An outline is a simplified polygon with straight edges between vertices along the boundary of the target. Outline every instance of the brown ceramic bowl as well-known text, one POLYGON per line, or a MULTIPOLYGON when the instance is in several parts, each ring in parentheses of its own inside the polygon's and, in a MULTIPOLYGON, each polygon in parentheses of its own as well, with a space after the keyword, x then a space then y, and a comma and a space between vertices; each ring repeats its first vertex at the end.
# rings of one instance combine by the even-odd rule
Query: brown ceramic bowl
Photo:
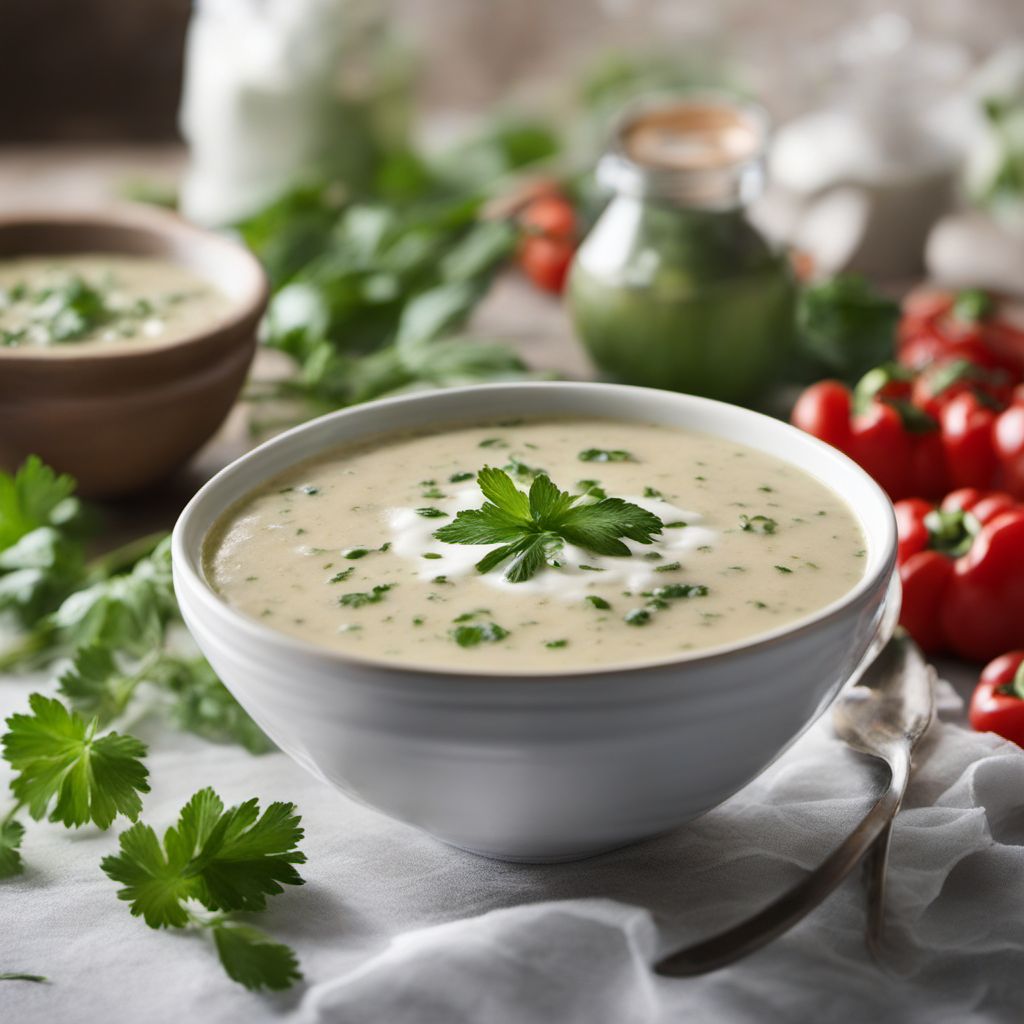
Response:
POLYGON ((67 355, 40 354, 21 348, 0 349, 0 465, 11 470, 32 453, 78 480, 80 493, 94 497, 113 497, 137 491, 162 479, 181 465, 218 429, 237 397, 255 352, 256 330, 268 298, 268 283, 259 262, 244 248, 216 234, 194 227, 173 214, 147 207, 124 206, 89 212, 32 213, 0 216, 0 259, 30 255, 81 253, 133 254, 164 259, 182 265, 216 287, 232 301, 230 311, 182 340, 67 355))

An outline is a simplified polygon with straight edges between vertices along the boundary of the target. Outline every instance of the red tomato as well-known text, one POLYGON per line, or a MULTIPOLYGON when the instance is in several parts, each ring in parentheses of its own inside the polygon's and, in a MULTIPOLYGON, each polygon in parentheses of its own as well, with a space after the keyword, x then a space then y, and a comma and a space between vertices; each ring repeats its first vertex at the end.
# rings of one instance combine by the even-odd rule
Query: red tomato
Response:
POLYGON ((519 223, 526 234, 537 235, 552 239, 560 239, 566 241, 574 241, 576 233, 576 219, 574 210, 569 202, 558 196, 544 196, 529 203, 519 215, 519 223))
POLYGON ((532 282, 542 289, 556 293, 562 292, 569 267, 575 253, 576 219, 571 203, 559 196, 543 196, 527 204, 519 215, 519 223, 524 233, 519 250, 519 263, 532 282))
POLYGON ((524 271, 534 284, 540 288, 557 294, 563 291, 567 274, 575 252, 574 246, 564 241, 554 240, 541 237, 526 238, 520 247, 519 260, 524 271))
POLYGON ((975 731, 993 732, 1020 746, 1024 746, 1024 700, 1018 695, 1019 689, 1024 689, 1024 651, 1016 650, 998 657, 989 663, 983 671, 970 703, 969 720, 975 731))

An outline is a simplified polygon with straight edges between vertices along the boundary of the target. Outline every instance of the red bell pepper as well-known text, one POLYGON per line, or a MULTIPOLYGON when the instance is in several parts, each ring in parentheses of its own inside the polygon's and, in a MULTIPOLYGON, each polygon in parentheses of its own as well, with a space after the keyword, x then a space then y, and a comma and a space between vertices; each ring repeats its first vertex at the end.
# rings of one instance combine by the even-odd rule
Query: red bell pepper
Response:
POLYGON ((1024 747, 1024 651, 1016 650, 996 658, 987 665, 981 674, 979 682, 972 696, 969 709, 969 721, 976 731, 993 732, 1019 745, 1024 747))
POLYGON ((793 408, 792 423, 850 455, 883 486, 893 500, 911 497, 938 498, 954 487, 1000 488, 1024 499, 1024 385, 1011 390, 1004 370, 987 371, 960 361, 949 364, 938 364, 918 376, 895 363, 876 368, 864 376, 853 391, 838 381, 822 381, 805 390, 793 408))
POLYGON ((933 363, 964 359, 980 367, 1005 370, 1011 374, 1014 382, 1020 381, 1024 372, 1024 332, 1002 315, 997 301, 985 292, 973 290, 956 293, 922 288, 906 297, 898 333, 898 359, 906 366, 919 370, 933 363))
POLYGON ((899 535, 898 563, 903 589, 902 623, 926 652, 947 651, 972 660, 985 660, 1024 643, 1024 504, 1019 504, 1009 494, 968 489, 953 491, 938 508, 922 500, 897 501, 896 512, 899 535))

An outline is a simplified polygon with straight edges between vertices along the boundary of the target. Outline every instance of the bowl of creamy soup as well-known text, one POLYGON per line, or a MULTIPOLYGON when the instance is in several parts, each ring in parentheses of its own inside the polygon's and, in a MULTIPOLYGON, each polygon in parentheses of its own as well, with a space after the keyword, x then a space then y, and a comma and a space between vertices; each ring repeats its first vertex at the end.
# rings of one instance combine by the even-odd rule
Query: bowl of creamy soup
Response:
POLYGON ((285 753, 341 791, 458 847, 496 858, 542 861, 585 856, 673 828, 729 797, 771 762, 820 712, 892 626, 895 529, 890 501, 854 462, 789 425, 740 408, 687 395, 606 384, 532 383, 480 386, 388 400, 314 420, 258 448, 209 481, 184 511, 174 531, 174 583, 187 626, 227 686, 285 753))
POLYGON ((78 479, 83 494, 107 497, 138 490, 170 474, 213 434, 234 402, 254 354, 256 327, 267 300, 266 280, 257 260, 240 246, 161 210, 126 206, 90 213, 22 214, 0 218, 0 464, 11 469, 32 452, 78 479))

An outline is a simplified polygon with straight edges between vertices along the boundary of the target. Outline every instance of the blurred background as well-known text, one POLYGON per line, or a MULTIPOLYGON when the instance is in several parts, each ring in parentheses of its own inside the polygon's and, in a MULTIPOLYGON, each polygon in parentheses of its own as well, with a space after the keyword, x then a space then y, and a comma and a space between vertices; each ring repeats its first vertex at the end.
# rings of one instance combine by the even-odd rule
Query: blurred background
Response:
MULTIPOLYGON (((415 51, 416 102, 424 109, 473 112, 510 99, 544 96, 551 85, 567 85, 598 57, 613 51, 657 52, 702 70, 715 61, 730 68, 761 95, 779 118, 813 106, 836 70, 831 57, 838 38, 881 14, 904 17, 917 35, 961 51, 973 62, 1024 34, 1024 6, 1017 0, 905 0, 898 2, 779 0, 558 0, 517 0, 503 3, 492 0, 383 0, 365 7, 380 10, 397 40, 415 51)), ((0 139, 7 144, 46 141, 164 142, 178 138, 177 119, 190 0, 7 0, 0 8, 0 139)))

